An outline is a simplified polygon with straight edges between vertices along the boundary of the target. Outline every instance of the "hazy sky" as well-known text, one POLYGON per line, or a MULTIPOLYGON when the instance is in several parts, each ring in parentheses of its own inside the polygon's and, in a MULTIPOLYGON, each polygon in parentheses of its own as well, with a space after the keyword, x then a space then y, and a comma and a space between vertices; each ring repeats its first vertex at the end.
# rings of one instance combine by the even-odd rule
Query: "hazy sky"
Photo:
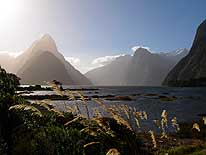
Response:
POLYGON ((141 45, 149 47, 154 51, 168 51, 180 48, 190 48, 192 41, 194 37, 196 28, 206 17, 206 0, 0 0, 0 51, 5 51, 18 52, 23 50, 29 46, 35 40, 45 33, 49 33, 56 41, 59 51, 65 56, 79 58, 82 64, 90 62, 95 58, 108 55, 115 55, 127 53, 132 54, 131 47, 141 45))

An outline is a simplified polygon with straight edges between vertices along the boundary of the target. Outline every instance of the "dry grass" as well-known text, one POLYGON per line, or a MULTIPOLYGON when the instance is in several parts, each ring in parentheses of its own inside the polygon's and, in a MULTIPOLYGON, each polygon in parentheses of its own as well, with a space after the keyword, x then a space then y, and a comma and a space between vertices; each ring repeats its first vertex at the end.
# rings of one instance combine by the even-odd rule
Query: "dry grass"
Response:
MULTIPOLYGON (((49 83, 52 87, 55 92, 63 97, 64 95, 68 96, 68 100, 74 101, 76 106, 75 105, 76 108, 67 105, 66 108, 67 111, 77 115, 74 119, 70 121, 65 124, 66 126, 76 121, 81 117, 82 117, 87 118, 88 122, 88 127, 87 127, 81 131, 83 132, 87 132, 92 133, 91 126, 91 121, 95 121, 99 128, 99 130, 97 131, 103 132, 107 134, 111 134, 109 125, 102 123, 101 119, 104 117, 100 111, 96 108, 93 109, 93 116, 91 117, 90 115, 87 101, 83 92, 77 91, 67 91, 69 90, 64 91, 60 90, 58 86, 53 83, 49 83), (75 95, 78 95, 84 106, 86 110, 86 117, 84 115, 81 111, 76 101, 75 95)), ((131 131, 135 133, 138 133, 141 129, 141 122, 142 120, 147 121, 149 121, 149 117, 146 111, 137 111, 136 108, 131 107, 127 105, 117 105, 119 106, 111 105, 106 105, 103 101, 103 100, 95 98, 92 98, 92 101, 96 102, 100 106, 102 110, 108 114, 115 120, 120 124, 125 126, 126 127, 131 131)), ((167 129, 169 124, 171 124, 174 129, 175 129, 177 133, 180 129, 179 125, 176 117, 174 117, 170 120, 168 120, 168 114, 166 110, 163 110, 160 116, 160 119, 157 119, 153 120, 153 122, 161 133, 160 139, 168 139, 169 134, 168 136, 167 129)), ((157 143, 154 131, 150 130, 149 132, 151 140, 151 144, 152 143, 154 148, 158 148, 157 143)), ((108 155, 119 155, 119 151, 114 148, 115 149, 110 149, 107 154, 108 155)), ((200 132, 200 128, 198 124, 194 123, 192 128, 200 132)), ((99 143, 100 142, 92 142, 90 143, 85 145, 85 147, 99 143)), ((206 125, 206 116, 201 119, 203 120, 205 125, 206 125)), ((46 104, 44 108, 47 108, 46 104)))

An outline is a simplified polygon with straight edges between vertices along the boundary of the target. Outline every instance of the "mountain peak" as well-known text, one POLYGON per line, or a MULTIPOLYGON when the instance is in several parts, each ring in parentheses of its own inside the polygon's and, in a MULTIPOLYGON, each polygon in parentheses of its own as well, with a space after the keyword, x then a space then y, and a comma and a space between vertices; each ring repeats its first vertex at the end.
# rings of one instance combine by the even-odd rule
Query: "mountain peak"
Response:
POLYGON ((194 46, 195 45, 200 42, 203 41, 205 41, 206 43, 206 20, 204 20, 198 27, 195 38, 194 42, 194 46))
POLYGON ((21 83, 36 84, 40 84, 44 81, 49 81, 55 79, 65 84, 80 85, 90 85, 91 83, 88 79, 72 66, 69 62, 65 61, 64 57, 58 50, 55 42, 52 37, 48 34, 44 34, 41 38, 37 40, 19 57, 18 58, 15 63, 16 68, 14 69, 17 75, 22 79, 21 83))
POLYGON ((146 55, 151 54, 149 50, 147 49, 149 48, 139 47, 135 50, 134 55, 134 56, 141 55, 146 55))
POLYGON ((52 40, 53 42, 53 39, 50 34, 47 33, 43 35, 40 40, 52 40))
POLYGON ((189 51, 187 51, 189 50, 185 48, 182 48, 178 49, 174 51, 167 53, 168 56, 177 56, 181 54, 187 55, 189 51))
POLYGON ((30 48, 30 50, 36 53, 36 52, 43 51, 57 52, 57 48, 56 44, 54 40, 51 36, 50 34, 44 34, 41 38, 34 42, 30 48))
POLYGON ((45 34, 41 37, 39 41, 42 42, 52 45, 52 44, 56 44, 54 40, 51 36, 51 35, 47 33, 45 34))

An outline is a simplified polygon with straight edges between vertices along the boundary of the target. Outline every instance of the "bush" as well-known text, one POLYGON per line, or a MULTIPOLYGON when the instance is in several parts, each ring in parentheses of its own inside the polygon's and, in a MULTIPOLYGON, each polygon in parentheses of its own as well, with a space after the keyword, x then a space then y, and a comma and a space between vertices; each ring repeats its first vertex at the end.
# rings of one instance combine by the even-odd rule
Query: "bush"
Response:
POLYGON ((64 154, 75 155, 84 155, 84 147, 83 149, 84 142, 84 138, 80 132, 76 129, 66 129, 56 126, 48 126, 46 127, 38 128, 25 131, 26 130, 19 131, 19 133, 14 135, 13 137, 14 147, 12 151, 12 154, 16 155, 21 154, 34 154, 43 155, 47 154, 58 155, 64 154))
POLYGON ((187 123, 181 123, 180 125, 180 129, 177 133, 177 137, 182 138, 196 138, 205 140, 206 138, 206 125, 204 125, 204 123, 202 119, 198 121, 197 122, 198 123, 200 128, 200 132, 199 133, 196 129, 192 129, 193 125, 196 122, 187 123))

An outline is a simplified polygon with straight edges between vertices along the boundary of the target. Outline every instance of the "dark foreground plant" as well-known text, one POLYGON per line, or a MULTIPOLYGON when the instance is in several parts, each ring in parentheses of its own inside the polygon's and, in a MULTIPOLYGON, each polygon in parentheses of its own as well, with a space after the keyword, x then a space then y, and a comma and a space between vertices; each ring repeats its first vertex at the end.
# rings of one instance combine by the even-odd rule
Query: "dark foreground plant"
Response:
MULTIPOLYGON (((54 155, 60 155, 64 154, 73 155, 104 155, 114 153, 123 155, 129 154, 134 155, 143 153, 142 148, 142 144, 140 138, 124 125, 118 123, 115 119, 107 118, 91 118, 88 110, 87 103, 83 95, 79 92, 72 92, 80 95, 87 112, 87 116, 84 116, 76 103, 76 112, 74 109, 64 106, 69 110, 66 112, 59 111, 50 104, 48 100, 44 100, 39 102, 33 102, 31 103, 24 100, 19 96, 17 96, 15 92, 19 84, 19 78, 12 74, 8 74, 4 69, 0 68, 0 140, 0 154, 17 155, 21 154, 54 155)), ((68 94, 68 99, 71 98, 75 100, 74 96, 68 94)), ((61 94, 62 90, 57 88, 61 94)))

